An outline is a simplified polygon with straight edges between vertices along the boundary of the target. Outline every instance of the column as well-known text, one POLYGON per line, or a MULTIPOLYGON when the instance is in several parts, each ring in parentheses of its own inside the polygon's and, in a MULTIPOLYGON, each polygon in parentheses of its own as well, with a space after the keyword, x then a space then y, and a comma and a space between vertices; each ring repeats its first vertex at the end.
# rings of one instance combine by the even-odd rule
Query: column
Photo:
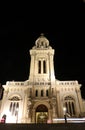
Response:
POLYGON ((2 102, 1 109, 0 113, 1 111, 1 115, 0 116, 2 116, 2 113, 5 114, 4 112, 5 108, 5 103, 7 99, 7 96, 9 91, 8 90, 4 90, 4 93, 3 98, 1 102, 2 102))
POLYGON ((23 104, 23 120, 25 124, 27 119, 28 118, 27 107, 27 98, 28 100, 27 94, 27 90, 25 90, 24 95, 25 93, 23 104))
POLYGON ((83 106, 81 96, 80 89, 76 89, 76 91, 78 99, 79 106, 80 110, 79 108, 80 112, 83 112, 83 106))
POLYGON ((36 123, 35 120, 35 109, 33 109, 32 112, 32 123, 36 123))
POLYGON ((52 82, 54 79, 54 69, 53 58, 53 54, 50 54, 50 62, 49 60, 50 64, 50 74, 51 78, 50 76, 52 82))
POLYGON ((30 78, 33 82, 34 70, 34 54, 31 54, 31 58, 30 67, 30 78))
POLYGON ((57 113, 58 117, 61 117, 61 106, 60 97, 60 93, 58 89, 57 92, 57 97, 56 95, 57 99, 57 113))
POLYGON ((41 74, 43 74, 43 60, 41 60, 41 74))
POLYGON ((50 108, 48 111, 49 116, 48 114, 48 122, 51 123, 52 123, 52 110, 50 108))

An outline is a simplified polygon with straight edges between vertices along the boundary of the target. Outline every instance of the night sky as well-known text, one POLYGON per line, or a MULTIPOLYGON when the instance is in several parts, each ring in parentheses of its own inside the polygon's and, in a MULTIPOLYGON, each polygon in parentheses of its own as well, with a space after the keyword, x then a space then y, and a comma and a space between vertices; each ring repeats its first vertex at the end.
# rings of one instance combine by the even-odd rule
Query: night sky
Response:
POLYGON ((6 81, 9 81, 13 80, 18 81, 23 81, 27 80, 29 76, 30 58, 29 50, 35 45, 35 41, 40 35, 42 32, 46 36, 50 43, 50 47, 51 45, 54 50, 55 48, 54 63, 55 73, 56 79, 63 80, 78 80, 80 84, 82 84, 81 90, 82 94, 82 97, 85 98, 85 53, 84 45, 85 43, 85 4, 81 1, 78 3, 68 2, 63 2, 51 3, 51 2, 46 4, 46 2, 42 1, 40 1, 42 2, 35 5, 35 3, 31 4, 31 5, 24 2, 24 4, 22 3, 11 3, 11 6, 8 6, 4 5, 2 11, 0 19, 0 72, 0 83, 5 85, 6 81))

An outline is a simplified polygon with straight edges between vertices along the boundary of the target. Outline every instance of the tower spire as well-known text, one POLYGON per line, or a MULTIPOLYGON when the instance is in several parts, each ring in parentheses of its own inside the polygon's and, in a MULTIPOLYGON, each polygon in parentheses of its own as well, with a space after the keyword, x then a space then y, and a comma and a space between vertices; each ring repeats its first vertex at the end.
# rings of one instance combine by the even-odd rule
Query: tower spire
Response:
POLYGON ((44 36, 44 33, 39 34, 42 36, 44 36))

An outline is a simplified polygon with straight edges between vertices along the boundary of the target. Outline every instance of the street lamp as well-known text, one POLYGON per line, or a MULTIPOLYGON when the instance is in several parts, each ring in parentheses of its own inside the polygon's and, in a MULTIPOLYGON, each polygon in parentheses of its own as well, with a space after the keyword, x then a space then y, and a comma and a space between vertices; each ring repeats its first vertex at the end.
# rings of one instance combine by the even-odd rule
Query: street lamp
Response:
POLYGON ((64 115, 65 123, 67 123, 66 111, 66 107, 63 107, 64 115))

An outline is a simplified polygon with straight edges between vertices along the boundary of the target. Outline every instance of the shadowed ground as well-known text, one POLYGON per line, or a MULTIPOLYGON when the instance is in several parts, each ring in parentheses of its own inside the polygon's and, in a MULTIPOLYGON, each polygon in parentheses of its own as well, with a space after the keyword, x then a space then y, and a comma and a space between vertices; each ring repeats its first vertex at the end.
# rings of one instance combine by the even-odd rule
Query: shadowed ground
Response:
POLYGON ((63 123, 60 123, 56 124, 0 124, 0 130, 85 130, 85 123, 69 123, 65 124, 63 123))

